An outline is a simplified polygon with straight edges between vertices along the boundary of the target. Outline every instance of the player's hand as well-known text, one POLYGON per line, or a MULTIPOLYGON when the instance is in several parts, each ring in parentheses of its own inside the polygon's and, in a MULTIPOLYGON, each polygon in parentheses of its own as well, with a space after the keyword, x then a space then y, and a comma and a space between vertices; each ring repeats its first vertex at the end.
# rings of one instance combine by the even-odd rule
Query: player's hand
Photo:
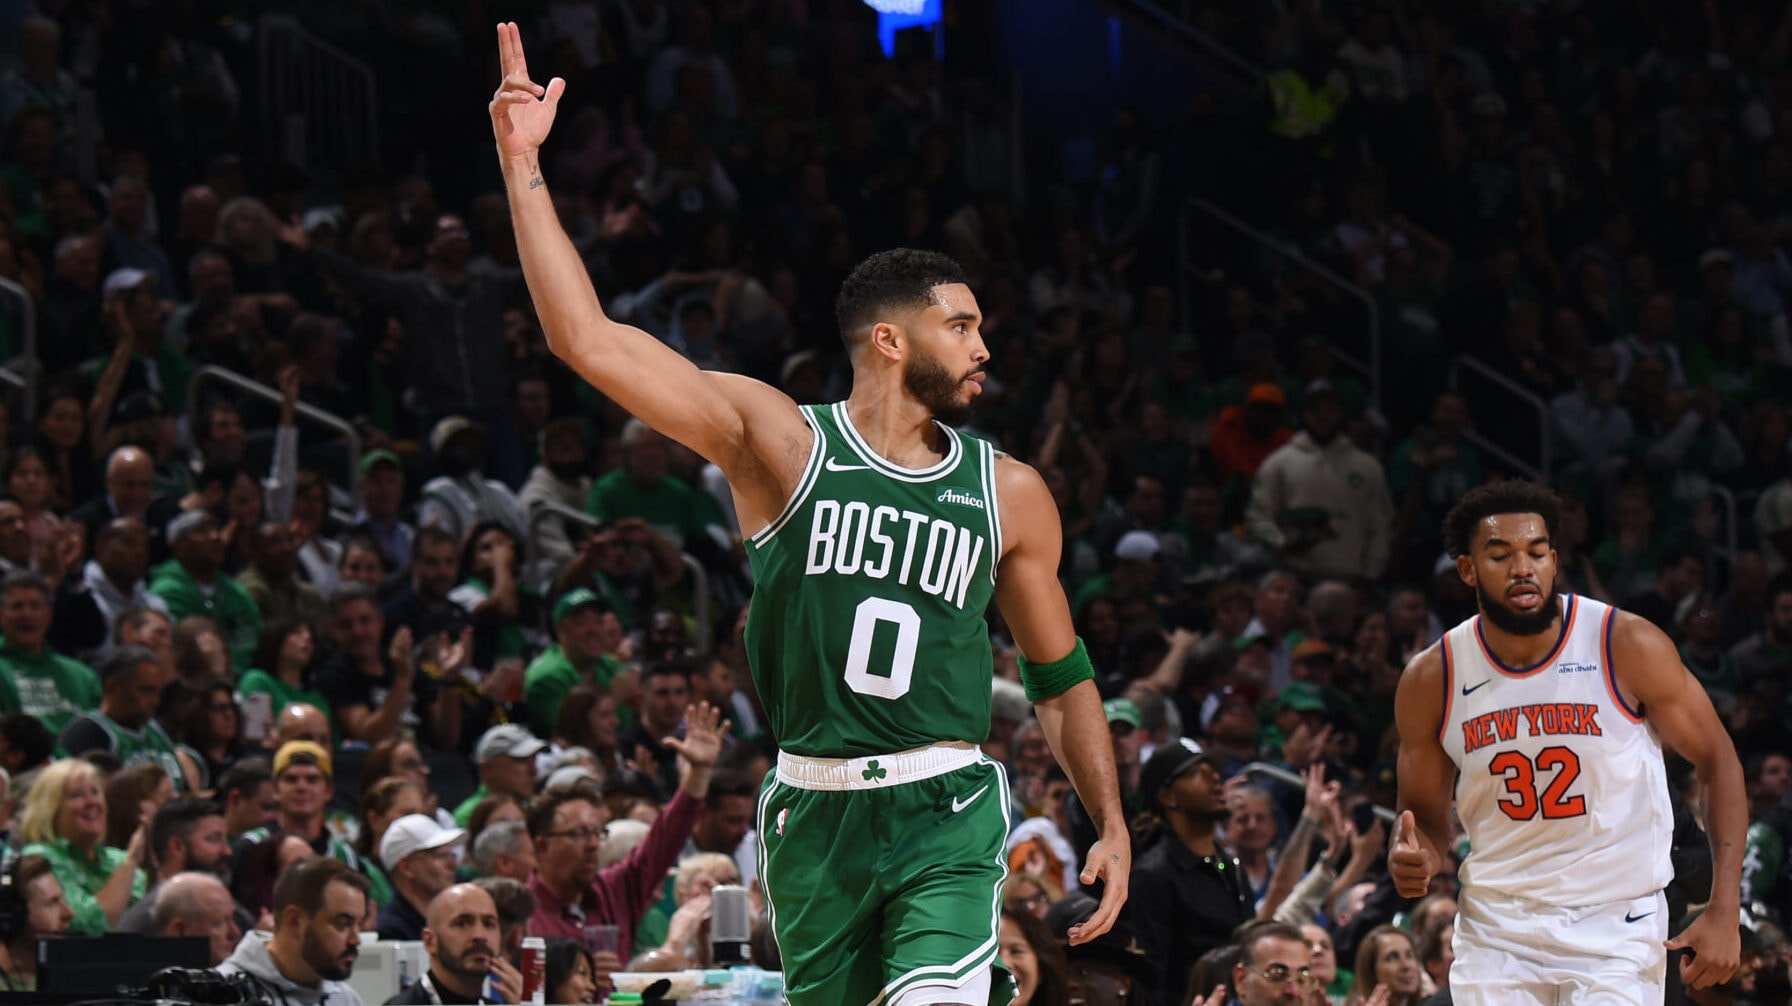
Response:
POLYGON ((1726 911, 1708 908, 1678 936, 1665 941, 1665 947, 1671 951, 1684 949, 1690 951, 1680 962, 1680 976, 1689 989, 1707 988, 1726 982, 1734 975, 1740 960, 1739 912, 1733 908, 1726 911))
POLYGON ((661 742, 676 751, 692 766, 709 767, 714 765, 721 751, 724 736, 732 724, 721 718, 721 712, 705 700, 686 709, 686 729, 684 738, 668 737, 661 742))
POLYGON ((498 24, 498 42, 502 79, 489 107, 496 141, 501 157, 515 157, 533 154, 546 139, 553 124, 559 100, 565 89, 565 80, 555 76, 545 88, 534 83, 529 76, 518 28, 514 21, 498 24))
POLYGON ((1079 878, 1082 885, 1090 886, 1100 879, 1104 885, 1102 898, 1095 911, 1084 921, 1071 927, 1067 935, 1072 946, 1090 942, 1107 932, 1117 920, 1127 897, 1131 863, 1130 839, 1123 825, 1113 825, 1090 849, 1085 866, 1079 878))
POLYGON ((1437 870, 1436 856, 1422 844, 1411 810, 1403 811, 1398 820, 1389 853, 1388 868, 1398 893, 1403 897, 1420 897, 1427 893, 1431 879, 1437 870))

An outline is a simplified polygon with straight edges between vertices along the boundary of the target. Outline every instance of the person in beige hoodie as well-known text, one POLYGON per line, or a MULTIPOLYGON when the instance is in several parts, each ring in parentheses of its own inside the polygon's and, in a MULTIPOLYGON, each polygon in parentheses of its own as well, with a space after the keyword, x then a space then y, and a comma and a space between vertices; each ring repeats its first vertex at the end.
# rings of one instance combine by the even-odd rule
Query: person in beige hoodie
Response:
POLYGON ((1343 435, 1345 416, 1342 402, 1330 382, 1320 378, 1308 386, 1303 397, 1303 430, 1267 457, 1257 472, 1245 518, 1251 538, 1280 553, 1287 565, 1307 579, 1339 578, 1347 580, 1379 578, 1387 563, 1395 513, 1382 464, 1343 435))

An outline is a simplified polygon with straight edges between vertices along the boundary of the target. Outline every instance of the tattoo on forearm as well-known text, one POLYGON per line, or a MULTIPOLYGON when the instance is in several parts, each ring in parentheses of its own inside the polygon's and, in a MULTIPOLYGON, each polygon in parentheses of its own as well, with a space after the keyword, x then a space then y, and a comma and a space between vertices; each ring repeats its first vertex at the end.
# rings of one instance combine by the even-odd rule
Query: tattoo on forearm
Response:
POLYGON ((529 180, 529 187, 532 189, 537 189, 545 185, 545 181, 538 173, 529 180))

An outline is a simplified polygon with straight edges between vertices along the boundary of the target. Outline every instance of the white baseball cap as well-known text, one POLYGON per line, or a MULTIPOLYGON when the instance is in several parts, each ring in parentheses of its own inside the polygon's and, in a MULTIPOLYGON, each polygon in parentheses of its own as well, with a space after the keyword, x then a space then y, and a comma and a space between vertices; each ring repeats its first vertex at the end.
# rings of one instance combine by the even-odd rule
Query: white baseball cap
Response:
POLYGON ((530 758, 541 752, 548 745, 519 724, 502 724, 488 729, 481 737, 475 748, 475 763, 482 763, 496 757, 505 756, 520 758, 530 758))
POLYGON ((1115 557, 1119 559, 1140 562, 1150 562, 1156 558, 1160 548, 1158 540, 1155 535, 1143 530, 1134 530, 1126 533, 1117 542, 1115 548, 1115 557))
POLYGON ((380 859, 387 870, 395 869, 399 862, 416 852, 433 850, 452 845, 463 840, 467 832, 458 828, 444 828, 431 817, 423 814, 412 814, 401 817, 390 825, 381 840, 379 849, 380 859))

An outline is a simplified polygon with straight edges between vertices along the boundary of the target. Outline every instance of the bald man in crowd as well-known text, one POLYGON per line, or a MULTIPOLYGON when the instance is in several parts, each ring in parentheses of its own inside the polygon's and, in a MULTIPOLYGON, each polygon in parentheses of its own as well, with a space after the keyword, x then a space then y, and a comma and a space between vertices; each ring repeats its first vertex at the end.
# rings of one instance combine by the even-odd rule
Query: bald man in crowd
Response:
POLYGON ((212 967, 216 967, 231 955, 242 934, 235 919, 235 904, 227 887, 213 873, 185 872, 176 875, 161 884, 152 919, 152 933, 158 936, 202 936, 208 940, 212 967))
POLYGON ((514 1003, 521 1000, 522 974, 501 954, 500 927, 496 905, 491 896, 475 884, 459 884, 447 888, 430 901, 421 938, 430 960, 429 971, 419 982, 387 1001, 388 1005, 443 1003, 514 1003), (486 981, 490 977, 493 996, 486 996, 486 981))

